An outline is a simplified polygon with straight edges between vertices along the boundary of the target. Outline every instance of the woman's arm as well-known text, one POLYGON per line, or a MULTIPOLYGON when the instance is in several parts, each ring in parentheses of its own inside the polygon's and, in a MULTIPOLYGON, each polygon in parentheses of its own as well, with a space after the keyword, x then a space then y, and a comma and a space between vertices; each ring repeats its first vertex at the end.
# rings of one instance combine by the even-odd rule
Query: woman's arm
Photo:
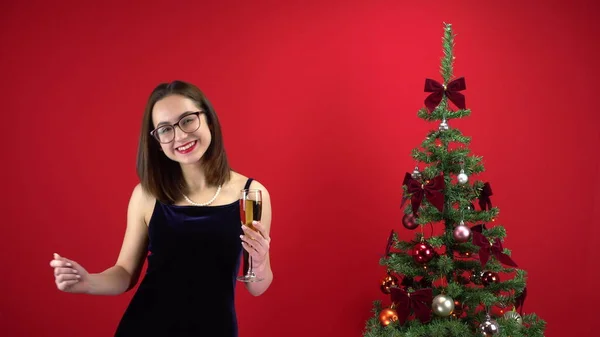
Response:
POLYGON ((129 202, 127 214, 127 225, 121 249, 115 265, 100 273, 90 275, 90 286, 89 293, 100 295, 115 295, 123 293, 134 287, 139 278, 147 252, 148 236, 148 227, 145 220, 145 215, 148 207, 153 205, 149 196, 145 194, 140 184, 134 188, 129 202))
MULTIPOLYGON (((263 237, 255 237, 260 241, 257 243, 251 239, 243 240, 244 249, 249 250, 253 257, 252 268, 257 277, 264 279, 259 282, 250 282, 245 284, 247 289, 253 296, 260 296, 268 289, 273 279, 273 273, 271 268, 269 251, 270 245, 270 233, 272 216, 270 195, 265 187, 257 181, 253 181, 250 186, 251 189, 260 189, 262 196, 262 210, 261 221, 254 225, 263 237), (258 245, 258 248, 252 249, 245 241, 252 242, 258 245)), ((257 233, 247 227, 244 231, 246 235, 250 237, 258 235, 257 233)))

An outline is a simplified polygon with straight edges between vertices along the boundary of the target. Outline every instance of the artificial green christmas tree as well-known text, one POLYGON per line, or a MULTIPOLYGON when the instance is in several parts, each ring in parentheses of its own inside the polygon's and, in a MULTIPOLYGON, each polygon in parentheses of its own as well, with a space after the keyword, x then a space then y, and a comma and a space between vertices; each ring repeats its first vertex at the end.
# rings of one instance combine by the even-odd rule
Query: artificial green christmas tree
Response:
POLYGON ((442 83, 426 78, 425 91, 429 93, 425 100, 425 107, 418 111, 418 117, 435 124, 436 128, 428 133, 420 148, 413 149, 412 156, 418 164, 412 173, 406 173, 403 184, 402 209, 404 213, 402 223, 406 229, 416 230, 413 241, 402 241, 393 229, 390 235, 384 256, 379 263, 387 268, 387 274, 381 282, 381 290, 389 299, 374 302, 373 315, 366 323, 363 337, 408 337, 529 336, 543 336, 546 323, 534 313, 524 314, 523 307, 526 295, 526 272, 518 267, 509 250, 501 246, 507 233, 504 227, 496 221, 500 210, 491 203, 492 190, 490 184, 473 178, 484 170, 481 157, 472 155, 468 147, 471 139, 450 125, 451 120, 470 116, 471 111, 466 108, 465 97, 461 92, 466 89, 465 78, 453 78, 454 48, 454 36, 451 24, 444 24, 443 47, 444 54, 441 64, 442 83))

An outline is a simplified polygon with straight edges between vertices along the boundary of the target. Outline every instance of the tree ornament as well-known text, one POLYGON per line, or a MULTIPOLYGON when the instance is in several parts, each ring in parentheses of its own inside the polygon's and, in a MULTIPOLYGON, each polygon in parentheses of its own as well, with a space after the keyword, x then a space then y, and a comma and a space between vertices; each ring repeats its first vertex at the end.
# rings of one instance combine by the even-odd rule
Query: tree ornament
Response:
POLYGON ((412 230, 418 227, 419 225, 416 220, 416 219, 412 213, 408 213, 404 215, 402 219, 402 223, 405 228, 412 230))
POLYGON ((461 302, 457 300, 454 300, 454 309, 452 313, 452 317, 455 318, 460 318, 463 312, 463 306, 461 302))
POLYGON ((478 285, 482 284, 482 280, 481 278, 483 273, 481 272, 477 273, 477 272, 473 270, 470 278, 471 282, 477 285, 478 285))
POLYGON ((380 312, 379 319, 380 323, 384 326, 386 326, 398 320, 398 315, 396 311, 394 309, 390 308, 386 308, 380 312))
POLYGON ((381 281, 381 291, 385 294, 389 294, 391 293, 390 288, 393 287, 397 287, 398 285, 398 278, 393 275, 389 274, 381 281))
POLYGON ((522 318, 520 314, 514 310, 510 310, 512 311, 506 311, 508 312, 504 313, 504 318, 508 320, 513 320, 517 322, 518 324, 522 324, 522 318))
POLYGON ((433 248, 429 243, 425 242, 421 242, 421 243, 416 244, 413 248, 412 256, 415 262, 420 264, 424 264, 427 263, 432 260, 435 254, 435 252, 433 248))
POLYGON ((448 124, 445 118, 444 117, 442 121, 439 125, 438 130, 444 132, 442 131, 447 131, 449 128, 448 124))
POLYGON ((411 175, 412 178, 415 179, 420 179, 422 176, 421 172, 419 170, 418 166, 415 166, 415 167, 412 174, 411 175))
POLYGON ((488 271, 481 273, 481 280, 483 285, 486 286, 487 286, 493 283, 497 283, 501 280, 499 280, 499 276, 497 273, 489 271, 488 271))
POLYGON ((492 319, 491 318, 489 314, 486 314, 486 317, 484 322, 479 325, 479 329, 480 335, 481 336, 489 337, 497 335, 499 333, 500 327, 496 321, 492 319))
POLYGON ((458 252, 458 256, 462 258, 470 258, 472 256, 472 252, 466 251, 464 252, 458 252))
POLYGON ((471 236, 471 232, 470 228, 466 226, 462 220, 461 220, 458 226, 454 229, 453 233, 453 237, 455 241, 459 243, 463 243, 467 242, 470 238, 471 236))
POLYGON ((455 277, 455 282, 462 285, 466 285, 470 283, 470 281, 468 277, 466 277, 461 274, 457 274, 455 277))
POLYGON ((466 184, 468 181, 468 177, 464 170, 465 169, 461 169, 459 174, 458 175, 458 180, 459 184, 466 184))
POLYGON ((454 310, 455 306, 454 300, 449 296, 443 294, 439 294, 433 299, 432 306, 433 313, 441 317, 446 317, 452 314, 454 310))

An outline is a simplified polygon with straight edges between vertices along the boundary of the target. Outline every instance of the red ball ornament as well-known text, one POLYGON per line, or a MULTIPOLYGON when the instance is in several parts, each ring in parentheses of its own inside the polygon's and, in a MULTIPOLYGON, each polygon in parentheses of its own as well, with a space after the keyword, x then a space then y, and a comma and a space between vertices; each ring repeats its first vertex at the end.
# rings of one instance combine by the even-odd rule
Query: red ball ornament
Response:
POLYGON ((435 254, 433 247, 426 242, 422 242, 417 244, 413 247, 413 249, 412 256, 415 262, 420 263, 418 264, 423 264, 427 263, 432 260, 435 254))
POLYGON ((482 278, 483 272, 480 272, 478 273, 473 270, 471 275, 470 277, 470 281, 475 284, 477 285, 481 285, 482 283, 481 276, 482 278))
POLYGON ((389 308, 382 310, 379 316, 379 320, 382 325, 385 326, 389 325, 393 322, 398 320, 398 316, 397 312, 393 309, 389 308))
POLYGON ((497 283, 501 280, 499 280, 499 276, 498 274, 494 272, 486 271, 487 272, 483 272, 481 276, 481 281, 484 286, 487 286, 493 283, 497 283))
POLYGON ((392 275, 387 275, 381 282, 381 291, 385 294, 390 294, 391 292, 390 288, 394 287, 398 287, 398 278, 392 275))
POLYGON ((463 312, 463 306, 461 302, 457 300, 454 300, 454 309, 452 313, 452 317, 456 318, 460 318, 463 312))
POLYGON ((412 230, 417 228, 418 226, 418 222, 417 224, 416 219, 412 213, 408 213, 404 215, 402 219, 402 223, 405 228, 412 230))

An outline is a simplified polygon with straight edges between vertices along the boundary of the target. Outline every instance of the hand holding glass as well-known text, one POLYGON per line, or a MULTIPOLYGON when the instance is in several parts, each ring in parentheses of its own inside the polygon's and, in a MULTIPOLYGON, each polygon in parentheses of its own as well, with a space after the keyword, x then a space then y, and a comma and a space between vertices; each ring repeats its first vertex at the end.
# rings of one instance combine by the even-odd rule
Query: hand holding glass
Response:
MULTIPOLYGON (((262 195, 260 190, 245 189, 241 191, 241 196, 239 202, 240 209, 241 223, 261 235, 253 225, 253 221, 261 221, 262 205, 262 195)), ((237 278, 237 280, 244 282, 255 282, 262 281, 262 278, 257 277, 253 271, 252 264, 252 256, 249 254, 248 260, 249 264, 246 274, 237 278)))

